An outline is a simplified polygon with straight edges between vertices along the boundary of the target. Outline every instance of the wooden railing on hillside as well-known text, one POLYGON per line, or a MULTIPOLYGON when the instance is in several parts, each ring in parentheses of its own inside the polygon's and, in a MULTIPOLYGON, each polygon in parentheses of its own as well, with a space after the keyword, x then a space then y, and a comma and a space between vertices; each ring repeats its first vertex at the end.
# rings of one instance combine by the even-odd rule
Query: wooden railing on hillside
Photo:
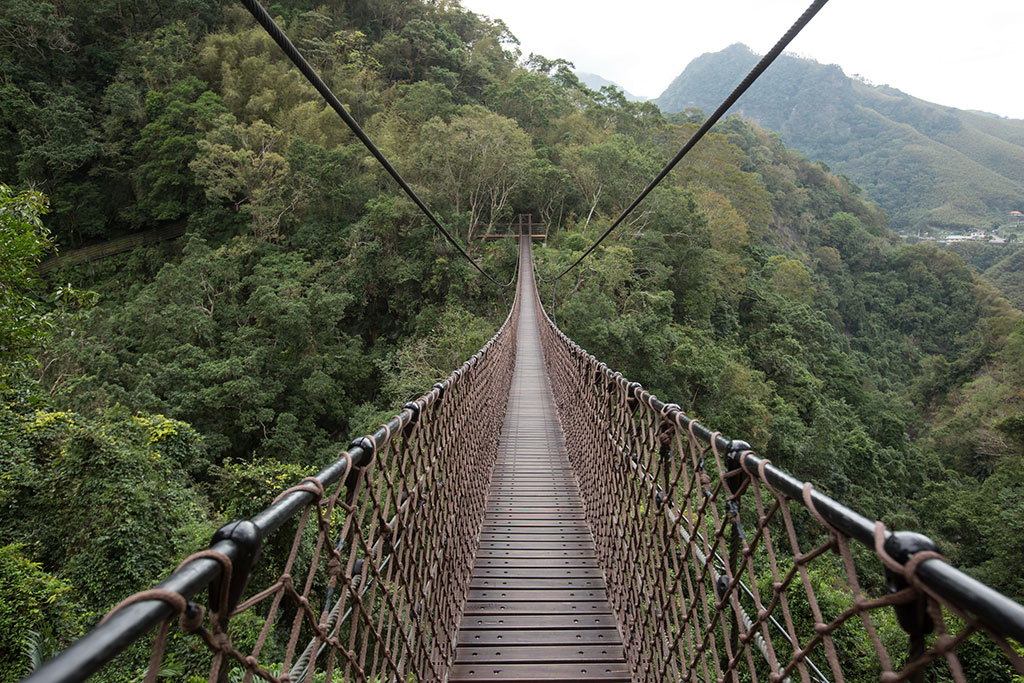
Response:
POLYGON ((45 260, 40 263, 37 269, 38 275, 44 275, 60 267, 99 260, 157 242, 175 239, 184 235, 186 228, 186 221, 177 221, 156 229, 139 232, 110 240, 102 243, 71 250, 45 260))

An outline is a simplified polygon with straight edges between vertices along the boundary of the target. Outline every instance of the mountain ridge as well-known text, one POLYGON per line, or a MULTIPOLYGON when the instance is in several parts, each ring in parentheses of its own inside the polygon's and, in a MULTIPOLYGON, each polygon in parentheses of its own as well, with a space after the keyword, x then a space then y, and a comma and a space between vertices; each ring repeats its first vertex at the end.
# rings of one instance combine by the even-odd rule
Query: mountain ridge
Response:
MULTIPOLYGON (((997 224, 1006 213, 1024 203, 1024 121, 971 112, 924 101, 889 85, 873 85, 845 74, 839 65, 822 63, 784 53, 732 110, 779 134, 786 144, 850 177, 889 213, 894 228, 922 231, 931 230, 987 229, 997 224)), ((654 102, 667 114, 693 107, 710 112, 760 58, 750 48, 738 42, 717 53, 706 53, 693 60, 654 102)))
POLYGON ((592 90, 599 91, 601 87, 608 86, 612 86, 622 91, 627 100, 633 102, 642 102, 649 101, 651 98, 633 94, 617 83, 597 74, 581 71, 576 71, 575 73, 582 83, 592 90))

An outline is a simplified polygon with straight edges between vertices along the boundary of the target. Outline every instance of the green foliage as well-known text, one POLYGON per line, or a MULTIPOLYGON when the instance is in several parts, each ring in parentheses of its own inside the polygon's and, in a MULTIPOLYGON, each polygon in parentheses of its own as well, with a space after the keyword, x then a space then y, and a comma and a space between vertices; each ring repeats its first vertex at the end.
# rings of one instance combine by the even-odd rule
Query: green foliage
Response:
POLYGON ((441 208, 450 211, 458 218, 465 214, 465 227, 458 233, 464 243, 471 241, 481 229, 489 235, 498 222, 510 220, 509 202, 526 179, 534 153, 527 135, 511 120, 476 106, 460 108, 449 123, 435 117, 422 126, 420 144, 415 153, 416 172, 415 180, 430 189, 430 195, 441 208))
POLYGON ((269 458, 252 461, 228 461, 212 471, 214 497, 223 518, 228 520, 249 519, 262 510, 283 491, 293 485, 304 477, 313 475, 316 471, 313 467, 284 463, 274 459, 269 458))
POLYGON ((29 372, 36 364, 32 352, 50 333, 51 325, 41 312, 37 303, 31 295, 34 268, 52 245, 49 233, 42 223, 41 216, 47 209, 46 197, 37 192, 28 191, 15 194, 8 186, 0 183, 0 396, 6 400, 11 391, 24 388, 25 380, 29 372))
MULTIPOLYGON (((1018 249, 1014 249, 1007 255, 1004 250, 999 249, 997 253, 1003 257, 987 268, 983 268, 985 262, 979 263, 970 260, 970 263, 983 272, 985 278, 991 282, 1018 308, 1024 308, 1024 252, 1018 249)), ((997 247, 1002 245, 991 245, 997 247)))
POLYGON ((69 599, 71 585, 43 570, 40 564, 24 556, 24 545, 11 544, 0 547, 0 663, 0 682, 11 683, 20 679, 43 658, 50 656, 68 643, 70 637, 76 634, 80 625, 79 606, 69 599))
POLYGON ((198 206, 197 186, 188 164, 196 157, 202 134, 214 126, 218 117, 226 111, 217 95, 205 89, 206 85, 193 76, 172 85, 166 93, 151 92, 147 95, 145 109, 148 122, 142 129, 138 140, 132 147, 135 157, 135 181, 139 197, 138 208, 143 217, 158 220, 178 219, 198 206))
POLYGON ((287 187, 290 171, 288 162, 283 153, 284 142, 281 133, 262 121, 257 121, 250 125, 238 124, 229 113, 218 119, 218 125, 198 144, 199 152, 189 166, 204 188, 207 199, 233 204, 235 210, 251 216, 253 234, 261 240, 278 240, 281 235, 281 221, 302 201, 303 193, 287 187))
POLYGON ((201 469, 204 456, 198 435, 187 425, 160 418, 143 418, 115 409, 96 419, 87 419, 73 413, 41 411, 21 418, 18 431, 7 440, 17 442, 30 459, 20 465, 34 475, 11 486, 3 502, 5 511, 0 538, 29 541, 32 554, 45 560, 44 568, 74 585, 78 601, 98 611, 109 606, 113 596, 126 595, 146 586, 172 567, 175 557, 202 542, 211 530, 205 520, 205 504, 185 472, 201 469), (50 521, 43 526, 37 522, 44 517, 50 521))
POLYGON ((63 388, 71 403, 80 408, 118 402, 186 420, 202 431, 212 452, 219 456, 245 457, 254 450, 286 460, 302 457, 324 461, 336 452, 336 443, 347 436, 346 420, 354 402, 362 402, 361 381, 373 372, 363 358, 361 342, 345 329, 353 295, 333 286, 341 272, 328 260, 306 261, 300 254, 238 238, 215 250, 196 240, 186 248, 187 258, 179 265, 166 265, 152 283, 137 290, 131 301, 118 312, 102 311, 90 317, 91 336, 64 348, 66 362, 83 373, 63 388))
POLYGON ((429 334, 399 348, 387 366, 387 378, 383 388, 392 406, 399 406, 420 396, 433 384, 444 379, 485 344, 495 332, 492 321, 476 316, 456 305, 451 305, 442 311, 434 329, 429 334))
POLYGON ((772 279, 775 288, 786 297, 801 303, 810 303, 813 298, 813 284, 811 275, 803 264, 798 260, 786 257, 782 255, 775 255, 768 262, 775 267, 772 279))

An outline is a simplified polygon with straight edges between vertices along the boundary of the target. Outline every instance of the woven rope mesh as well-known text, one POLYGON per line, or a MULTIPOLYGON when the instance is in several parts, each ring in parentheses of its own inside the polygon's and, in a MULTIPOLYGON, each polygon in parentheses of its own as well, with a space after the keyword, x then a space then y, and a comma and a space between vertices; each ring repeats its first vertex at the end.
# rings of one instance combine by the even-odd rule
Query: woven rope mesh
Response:
MULTIPOLYGON (((349 459, 341 477, 328 490, 311 477, 281 495, 307 490, 315 496, 296 518, 267 541, 253 577, 265 585, 249 588, 245 599, 228 614, 216 610, 199 623, 194 614, 182 618, 184 629, 203 641, 208 651, 209 680, 326 681, 443 680, 454 649, 453 637, 462 611, 514 365, 518 306, 500 331, 474 358, 399 414, 372 437, 373 457, 359 467, 349 459)), ((166 627, 158 634, 149 680, 159 676, 166 638, 166 627)))
POLYGON ((576 474, 635 681, 748 681, 974 680, 965 669, 974 657, 999 657, 1008 682, 1011 669, 1024 673, 1021 656, 1005 638, 985 633, 975 621, 932 593, 913 574, 919 562, 937 555, 920 553, 905 567, 888 556, 881 546, 887 532, 878 525, 876 549, 867 549, 832 527, 815 509, 811 486, 804 484, 799 497, 790 498, 768 485, 768 462, 747 451, 723 453, 675 406, 668 406, 597 361, 546 320, 540 325, 546 361, 568 450, 576 474), (898 622, 922 624, 919 637, 911 638, 898 622))

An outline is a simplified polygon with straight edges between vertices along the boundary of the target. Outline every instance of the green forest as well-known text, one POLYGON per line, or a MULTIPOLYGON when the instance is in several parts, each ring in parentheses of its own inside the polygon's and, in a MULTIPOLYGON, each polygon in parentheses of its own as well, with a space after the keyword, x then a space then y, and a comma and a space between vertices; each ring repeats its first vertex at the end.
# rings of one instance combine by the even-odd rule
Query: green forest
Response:
MULTIPOLYGON (((228 520, 249 517, 468 358, 490 338, 508 312, 500 289, 478 275, 423 217, 240 5, 206 0, 7 1, 0 4, 0 632, 0 683, 16 680, 81 633, 124 596, 154 584, 228 520), (53 253, 183 221, 184 237, 37 277, 36 264, 53 253)), ((785 147, 777 135, 737 115, 722 122, 589 260, 541 296, 564 332, 603 361, 727 436, 749 440, 760 453, 866 516, 932 536, 950 562, 1020 601, 1024 594, 1024 314, 959 254, 895 238, 885 213, 845 178, 785 147)), ((455 1, 385 0, 281 0, 267 8, 385 154, 488 272, 505 282, 515 274, 514 240, 490 239, 526 212, 547 226, 548 241, 534 249, 539 274, 549 278, 577 258, 699 127, 704 115, 696 109, 670 115, 608 87, 592 92, 557 58, 523 54, 503 23, 467 12, 455 1)), ((148 655, 140 648, 105 670, 103 680, 138 680, 148 655)), ((983 650, 970 658, 977 680, 1012 680, 983 650)))

